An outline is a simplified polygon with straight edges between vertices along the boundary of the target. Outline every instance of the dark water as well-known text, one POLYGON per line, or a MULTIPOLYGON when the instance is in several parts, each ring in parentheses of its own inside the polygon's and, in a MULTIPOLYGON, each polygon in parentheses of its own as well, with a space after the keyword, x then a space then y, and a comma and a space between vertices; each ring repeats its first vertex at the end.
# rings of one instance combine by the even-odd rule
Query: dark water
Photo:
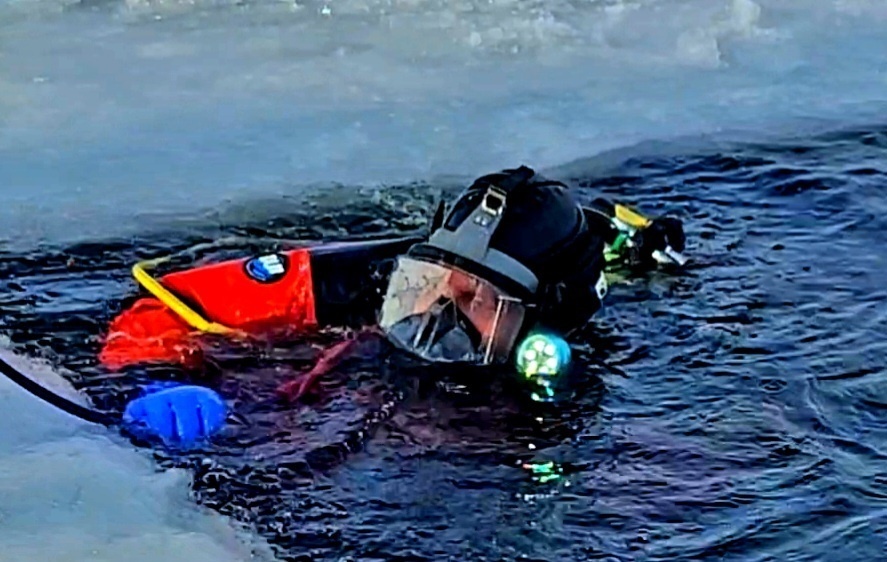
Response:
MULTIPOLYGON (((603 170, 592 162, 569 167, 583 199, 606 193, 653 213, 671 211, 684 218, 695 264, 680 275, 657 273, 632 278, 612 290, 609 304, 585 333, 574 380, 559 405, 532 410, 504 384, 481 385, 467 394, 457 387, 431 384, 430 375, 385 356, 366 355, 330 377, 315 402, 293 407, 255 407, 284 377, 309 364, 318 344, 335 340, 337 334, 319 334, 288 345, 248 351, 219 348, 216 367, 203 380, 224 393, 245 419, 209 450, 182 459, 157 450, 158 466, 192 465, 194 500, 237 518, 273 543, 283 560, 882 560, 887 548, 887 312, 884 267, 887 262, 887 128, 870 128, 772 144, 666 156, 637 154, 603 170), (563 478, 543 483, 533 479, 521 462, 555 460, 564 468, 563 478), (341 457, 343 441, 363 427, 371 433, 359 452, 341 457), (392 416, 376 415, 389 398, 397 403, 392 416)), ((123 241, 102 240, 69 248, 45 248, 28 255, 0 255, 0 324, 19 349, 48 358, 81 374, 73 382, 104 408, 118 408, 145 378, 182 376, 174 372, 132 373, 125 379, 107 377, 95 365, 96 342, 103 326, 134 291, 127 270, 135 259, 209 244, 211 253, 228 256, 273 247, 285 240, 371 236, 410 231, 422 225, 437 194, 454 186, 397 187, 344 207, 330 195, 313 202, 246 206, 200 225, 123 241)))

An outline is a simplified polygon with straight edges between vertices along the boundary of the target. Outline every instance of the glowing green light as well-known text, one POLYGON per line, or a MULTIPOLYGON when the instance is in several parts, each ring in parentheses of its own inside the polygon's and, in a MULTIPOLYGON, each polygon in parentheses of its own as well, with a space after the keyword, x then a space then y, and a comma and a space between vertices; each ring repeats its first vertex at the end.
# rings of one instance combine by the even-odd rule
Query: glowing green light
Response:
POLYGON ((543 463, 524 463, 523 468, 531 472, 534 480, 543 484, 553 480, 557 480, 563 477, 563 468, 559 465, 550 461, 543 463))
POLYGON ((570 360, 570 352, 569 347, 563 339, 555 335, 537 333, 529 336, 521 343, 516 354, 518 370, 529 378, 539 374, 554 376, 559 374, 570 360))

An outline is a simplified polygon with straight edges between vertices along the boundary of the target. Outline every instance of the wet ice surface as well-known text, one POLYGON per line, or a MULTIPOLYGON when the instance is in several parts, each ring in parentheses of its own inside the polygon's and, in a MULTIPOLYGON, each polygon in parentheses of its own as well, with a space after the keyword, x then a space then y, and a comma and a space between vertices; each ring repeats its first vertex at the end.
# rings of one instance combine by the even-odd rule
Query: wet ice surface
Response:
POLYGON ((88 240, 109 235, 132 235, 160 223, 190 220, 234 202, 342 183, 353 185, 399 184, 455 176, 462 180, 521 161, 543 168, 647 140, 694 136, 781 136, 787 131, 862 123, 884 112, 884 6, 876 0, 806 2, 733 0, 677 2, 668 0, 455 2, 366 0, 228 2, 205 0, 19 2, 0 6, 0 29, 5 40, 0 68, 0 182, 3 196, 0 237, 29 248, 38 240, 88 240))
MULTIPOLYGON (((182 471, 158 472, 149 454, 134 455, 127 442, 78 420, 36 400, 4 378, 0 382, 0 401, 4 414, 0 430, 0 519, 3 523, 0 544, 4 560, 40 560, 53 558, 76 561, 159 560, 243 561, 256 553, 256 560, 270 559, 267 548, 250 536, 237 533, 222 519, 194 504, 188 496, 189 475, 182 471)), ((53 373, 44 365, 13 357, 3 351, 3 358, 12 360, 17 367, 27 370, 47 386, 56 386, 53 373)))

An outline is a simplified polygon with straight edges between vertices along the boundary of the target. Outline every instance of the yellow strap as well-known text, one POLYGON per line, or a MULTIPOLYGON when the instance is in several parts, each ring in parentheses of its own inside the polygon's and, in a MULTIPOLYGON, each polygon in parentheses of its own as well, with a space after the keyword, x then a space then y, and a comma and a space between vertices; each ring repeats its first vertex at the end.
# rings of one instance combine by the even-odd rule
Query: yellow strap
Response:
POLYGON ((146 269, 153 268, 169 259, 167 257, 158 259, 140 262, 133 266, 132 273, 135 279, 148 291, 177 314, 193 328, 204 333, 221 334, 229 334, 238 333, 239 331, 224 325, 207 320, 183 302, 148 273, 146 269))
POLYGON ((641 229, 646 228, 651 223, 650 219, 645 217, 623 205, 615 204, 615 215, 618 220, 634 228, 641 229))

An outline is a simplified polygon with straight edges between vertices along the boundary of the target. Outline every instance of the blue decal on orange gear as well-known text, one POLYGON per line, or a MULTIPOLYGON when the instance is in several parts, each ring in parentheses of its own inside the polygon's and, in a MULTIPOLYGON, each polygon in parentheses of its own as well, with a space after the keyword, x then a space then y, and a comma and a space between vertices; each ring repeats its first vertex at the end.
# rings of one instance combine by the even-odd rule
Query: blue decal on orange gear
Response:
POLYGON ((246 262, 245 267, 247 274, 252 278, 263 283, 272 283, 280 280, 286 275, 288 258, 284 255, 276 254, 271 254, 254 257, 246 262))
MULTIPOLYGON (((282 255, 290 266, 273 282, 260 282, 247 273, 246 264, 253 260, 237 260, 208 265, 164 276, 161 281, 165 287, 199 308, 207 319, 224 325, 248 331, 278 328, 289 328, 298 330, 317 325, 311 269, 310 255, 307 249, 288 251, 282 255)), ((271 268, 272 264, 268 261, 268 271, 278 271, 271 268)))

